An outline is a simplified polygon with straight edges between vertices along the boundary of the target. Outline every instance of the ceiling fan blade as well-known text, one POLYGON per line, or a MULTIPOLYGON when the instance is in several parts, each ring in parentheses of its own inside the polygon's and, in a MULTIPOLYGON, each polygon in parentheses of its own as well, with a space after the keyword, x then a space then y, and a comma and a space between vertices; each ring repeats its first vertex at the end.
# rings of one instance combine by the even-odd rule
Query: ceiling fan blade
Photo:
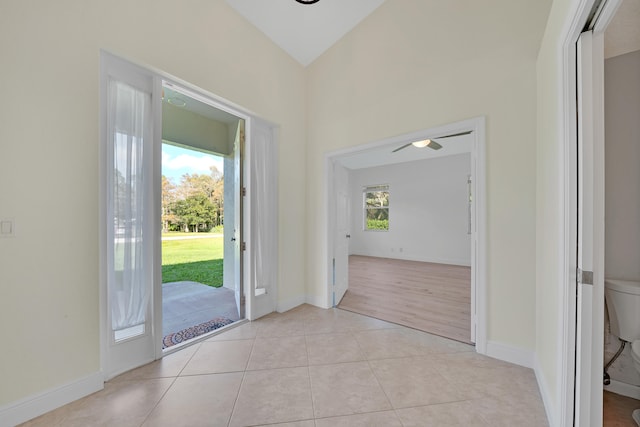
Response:
POLYGON ((400 147, 399 147, 392 151, 392 153, 399 151, 413 144, 411 143, 409 143, 404 145, 400 147))
POLYGON ((442 145, 441 145, 436 142, 432 140, 431 141, 427 146, 428 147, 435 150, 438 150, 442 148, 442 145))
POLYGON ((436 139, 439 139, 453 137, 458 136, 467 135, 473 132, 471 131, 464 131, 466 132, 462 132, 454 134, 446 135, 438 137, 434 138, 436 139))
MULTIPOLYGON (((438 144, 434 139, 448 138, 451 137, 466 135, 467 135, 473 132, 471 131, 467 131, 463 132, 441 136, 433 139, 425 140, 426 141, 431 141, 426 145, 422 145, 423 147, 426 146, 430 147, 431 149, 438 150, 442 148, 442 145, 438 144)), ((408 143, 404 145, 393 150, 392 153, 394 153, 403 149, 413 144, 414 143, 408 143)))

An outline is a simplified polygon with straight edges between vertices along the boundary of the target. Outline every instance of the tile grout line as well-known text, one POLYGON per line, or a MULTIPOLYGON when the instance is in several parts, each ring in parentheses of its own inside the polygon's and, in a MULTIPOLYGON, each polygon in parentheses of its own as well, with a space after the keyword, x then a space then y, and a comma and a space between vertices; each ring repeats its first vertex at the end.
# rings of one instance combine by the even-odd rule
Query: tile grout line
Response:
MULTIPOLYGON (((197 348, 184 364, 184 365, 173 379, 173 380, 168 388, 165 391, 160 398, 153 407, 147 414, 145 418, 140 426, 141 427, 146 423, 150 416, 164 398, 169 391, 171 389, 186 367, 188 365, 195 355, 201 348, 202 342, 196 344, 197 348)), ((178 350, 180 351, 184 349, 178 350)))
POLYGON ((313 393, 313 388, 311 378, 310 366, 309 361, 309 350, 307 341, 307 337, 306 333, 304 337, 305 339, 305 348, 307 356, 307 367, 306 365, 309 384, 309 390, 310 394, 311 406, 312 411, 311 415, 315 426, 316 424, 315 419, 316 421, 315 407, 313 393))
POLYGON ((202 342, 201 342, 197 344, 197 347, 191 356, 180 370, 177 376, 175 377, 180 377, 184 371, 184 370, 192 360, 195 356, 197 352, 201 349, 202 345, 202 342))
POLYGON ((231 412, 229 416, 229 419, 227 423, 227 427, 231 426, 231 422, 235 413, 236 408, 240 393, 244 384, 245 379, 249 362, 253 353, 256 338, 257 338, 257 330, 256 335, 252 340, 252 344, 250 353, 246 363, 244 371, 242 371, 242 379, 238 388, 231 412))
POLYGON ((146 423, 150 416, 155 410, 173 386, 178 378, 178 376, 177 376, 175 377, 174 377, 171 383, 163 393, 162 395, 148 413, 146 414, 144 419, 140 425, 140 427, 141 427, 146 423))
POLYGON ((371 361, 367 358, 366 362, 370 370, 378 385, 382 391, 386 398, 389 405, 393 411, 396 417, 400 422, 402 425, 402 423, 394 405, 393 404, 386 391, 382 385, 375 372, 375 371, 371 365, 371 361))
MULTIPOLYGON (((400 424, 404 425, 389 397, 387 393, 382 385, 379 380, 373 368, 370 363, 371 361, 362 347, 362 346, 358 340, 356 335, 356 331, 351 330, 350 333, 352 334, 355 341, 372 373, 372 374, 386 398, 389 404, 400 424)), ((374 411, 377 412, 383 412, 382 410, 380 411, 374 411)))

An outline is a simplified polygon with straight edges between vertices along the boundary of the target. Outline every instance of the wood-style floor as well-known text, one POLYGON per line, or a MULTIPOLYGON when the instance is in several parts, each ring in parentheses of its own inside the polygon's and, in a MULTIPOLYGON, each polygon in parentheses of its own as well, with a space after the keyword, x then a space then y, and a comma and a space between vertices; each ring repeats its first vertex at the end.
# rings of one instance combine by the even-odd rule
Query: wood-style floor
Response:
POLYGON ((604 391, 603 396, 603 426, 608 427, 637 427, 637 425, 632 418, 632 412, 636 409, 640 409, 640 401, 635 399, 613 393, 608 391, 604 391))
POLYGON ((338 307, 347 310, 406 326, 470 344, 470 267, 353 255, 349 259, 349 288, 338 307))

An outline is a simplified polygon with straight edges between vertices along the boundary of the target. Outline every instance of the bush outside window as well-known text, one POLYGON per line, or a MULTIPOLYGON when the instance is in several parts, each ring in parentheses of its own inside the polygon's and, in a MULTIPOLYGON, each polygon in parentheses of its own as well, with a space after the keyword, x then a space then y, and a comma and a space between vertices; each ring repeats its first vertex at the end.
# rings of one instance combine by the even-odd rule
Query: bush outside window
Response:
POLYGON ((389 231, 389 185, 366 186, 363 191, 364 207, 364 230, 383 231, 389 231))

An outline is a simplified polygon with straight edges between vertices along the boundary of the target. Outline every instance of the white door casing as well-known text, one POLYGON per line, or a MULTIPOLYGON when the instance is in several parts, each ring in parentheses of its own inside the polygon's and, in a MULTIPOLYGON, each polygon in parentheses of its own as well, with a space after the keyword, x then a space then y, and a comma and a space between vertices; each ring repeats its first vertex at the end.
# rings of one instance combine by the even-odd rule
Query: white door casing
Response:
POLYGON ((154 258, 157 254, 155 249, 159 241, 159 233, 153 233, 160 221, 152 212, 159 212, 155 205, 156 200, 152 177, 157 173, 155 160, 158 155, 156 151, 160 140, 155 122, 161 108, 161 99, 158 92, 159 82, 154 74, 141 67, 116 57, 105 52, 101 52, 101 72, 100 89, 101 97, 100 142, 100 271, 101 367, 106 380, 137 366, 150 362, 156 358, 156 333, 155 320, 158 315, 153 302, 157 294, 154 285, 157 273, 154 258), (145 136, 143 146, 143 169, 147 172, 143 180, 144 192, 143 209, 146 213, 143 225, 142 250, 143 256, 144 281, 136 283, 145 288, 148 296, 145 305, 145 319, 142 332, 118 341, 112 326, 112 293, 115 285, 113 281, 115 265, 114 250, 117 237, 114 222, 114 201, 110 199, 114 177, 114 135, 110 133, 108 122, 112 116, 123 113, 119 110, 109 111, 110 97, 109 84, 116 81, 121 82, 148 96, 150 111, 144 117, 145 136))
POLYGON ((277 296, 278 260, 278 202, 277 179, 277 147, 274 125, 251 116, 247 123, 248 130, 245 145, 244 159, 247 165, 243 175, 246 192, 244 199, 244 218, 250 218, 250 223, 245 225, 243 233, 246 246, 244 274, 247 298, 247 318, 252 321, 276 310, 277 296))
POLYGON ((578 61, 577 91, 578 97, 578 240, 577 263, 578 267, 576 337, 576 378, 575 421, 576 425, 599 425, 602 421, 602 392, 604 313, 604 50, 603 33, 589 31, 581 34, 577 45, 578 61))
POLYGON ((234 245, 233 258, 233 267, 235 282, 234 292, 236 305, 239 317, 244 319, 244 293, 242 276, 243 272, 242 242, 244 237, 242 228, 243 196, 242 185, 243 187, 242 155, 244 148, 244 123, 239 123, 234 149, 234 175, 233 179, 234 185, 234 200, 236 201, 234 209, 234 224, 233 241, 234 245))
POLYGON ((348 288, 349 256, 350 225, 351 223, 350 210, 349 181, 349 174, 347 169, 338 163, 334 161, 334 192, 336 196, 335 223, 335 232, 334 243, 335 247, 333 281, 334 281, 333 292, 333 306, 337 306, 340 302, 348 288))
MULTIPOLYGON (((100 283, 99 304, 101 369, 106 380, 163 356, 162 343, 162 292, 160 216, 161 210, 161 147, 162 125, 162 84, 178 87, 188 96, 231 114, 251 124, 251 129, 247 134, 245 145, 251 146, 251 132, 262 145, 262 170, 266 170, 260 185, 263 191, 255 192, 253 197, 243 197, 244 204, 240 221, 244 228, 237 234, 245 239, 237 239, 239 250, 245 242, 248 250, 242 252, 236 263, 242 271, 242 278, 256 277, 255 270, 257 264, 250 246, 266 248, 268 271, 260 276, 268 279, 259 281, 265 298, 258 298, 255 292, 250 292, 245 288, 245 295, 249 295, 246 318, 253 319, 274 311, 276 302, 278 249, 277 242, 277 149, 275 127, 236 105, 166 73, 136 64, 101 50, 100 103, 100 195, 99 199, 100 283), (145 217, 145 244, 148 248, 150 300, 144 334, 134 339, 123 340, 116 346, 112 345, 109 312, 107 277, 109 264, 108 255, 113 249, 113 230, 109 231, 108 222, 109 210, 107 168, 108 153, 107 136, 107 104, 108 82, 112 76, 150 94, 152 108, 149 127, 152 137, 148 140, 151 147, 147 150, 146 181, 148 185, 145 202, 151 207, 147 211, 152 213, 145 217), (258 214, 252 211, 252 206, 261 206, 257 199, 259 193, 271 201, 261 221, 257 221, 258 214), (263 237, 259 242, 249 242, 252 236, 263 237), (265 239, 258 231, 268 229, 265 239)), ((234 160, 248 166, 236 168, 247 193, 251 193, 251 176, 255 179, 257 175, 250 172, 257 167, 238 154, 234 160)))
POLYGON ((337 233, 335 217, 338 202, 335 188, 334 165, 343 156, 349 156, 372 149, 383 147, 391 147, 391 149, 408 142, 427 138, 436 134, 450 134, 471 130, 474 137, 471 152, 471 190, 473 197, 471 212, 471 267, 472 271, 471 284, 471 339, 475 344, 477 353, 487 354, 487 341, 486 330, 487 318, 486 307, 487 303, 486 280, 487 271, 486 248, 486 196, 485 119, 482 116, 438 127, 415 132, 328 153, 325 156, 326 252, 326 264, 323 274, 327 284, 325 299, 325 307, 331 307, 333 303, 334 284, 333 280, 337 233))

